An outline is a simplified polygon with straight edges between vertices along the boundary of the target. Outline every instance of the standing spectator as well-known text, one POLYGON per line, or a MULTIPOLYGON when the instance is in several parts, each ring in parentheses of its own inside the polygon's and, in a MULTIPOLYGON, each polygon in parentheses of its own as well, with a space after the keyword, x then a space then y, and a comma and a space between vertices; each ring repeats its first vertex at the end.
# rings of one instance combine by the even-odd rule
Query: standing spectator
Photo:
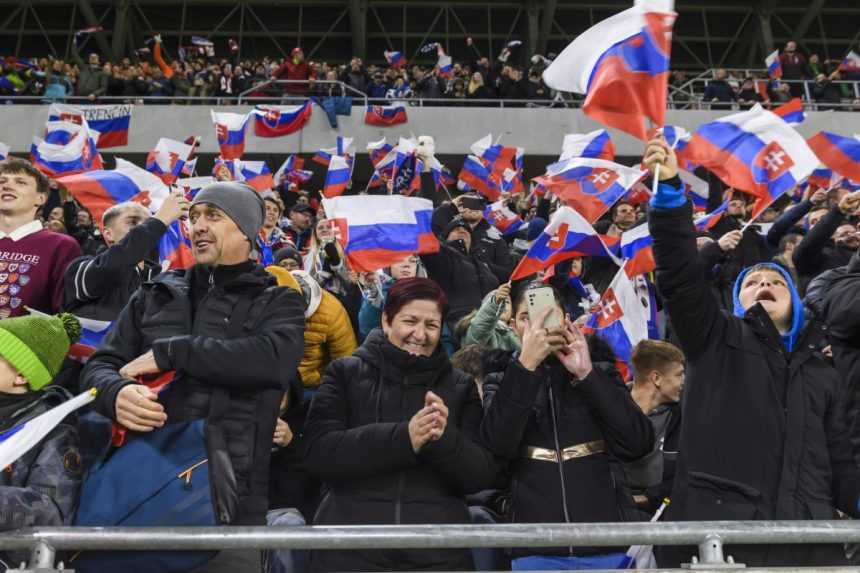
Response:
POLYGON ((782 79, 787 81, 789 86, 790 91, 793 97, 805 97, 803 83, 799 80, 805 80, 812 77, 811 71, 805 57, 797 51, 797 45, 795 41, 788 41, 782 53, 779 57, 782 70, 782 79))
MULTIPOLYGON (((653 172, 659 163, 661 182, 651 204, 649 223, 663 302, 687 360, 688 373, 684 393, 682 439, 672 500, 667 516, 673 520, 754 520, 833 519, 836 508, 852 516, 859 517, 860 469, 855 463, 846 424, 844 384, 839 374, 820 351, 827 344, 822 326, 805 308, 788 274, 777 265, 765 262, 746 269, 738 276, 734 291, 734 308, 724 312, 706 287, 696 250, 696 232, 691 218, 692 210, 679 177, 675 154, 662 138, 650 141, 642 163, 653 172)), ((846 564, 841 545, 735 546, 726 549, 739 562, 755 567, 846 564)), ((661 567, 672 567, 690 556, 687 549, 660 548, 657 558, 661 567)))
POLYGON ((528 82, 524 80, 522 70, 512 67, 506 67, 508 71, 502 75, 500 79, 499 91, 501 98, 517 100, 524 99, 528 99, 529 95, 529 89, 528 82))
POLYGON ((148 209, 135 202, 120 203, 106 210, 102 218, 103 238, 107 248, 97 255, 79 257, 70 264, 65 273, 65 309, 81 317, 114 322, 133 295, 143 283, 152 281, 161 270, 160 262, 147 258, 156 251, 159 241, 170 225, 188 212, 188 202, 181 193, 174 193, 167 197, 155 216, 150 216, 148 209))
POLYGON ((64 102, 68 96, 72 95, 74 90, 70 77, 64 73, 64 62, 61 60, 53 60, 46 72, 46 77, 45 81, 46 85, 44 102, 64 102))
POLYGON ((633 350, 631 361, 634 372, 631 394, 633 399, 652 424, 655 439, 652 451, 638 460, 625 464, 625 470, 636 507, 644 513, 643 518, 648 521, 671 493, 680 441, 680 428, 681 416, 680 399, 684 383, 685 361, 683 353, 675 346, 667 342, 647 339, 639 342, 633 350))
POLYGON ((349 66, 340 76, 340 81, 360 92, 366 93, 370 81, 370 77, 360 58, 354 57, 350 62, 349 66))
POLYGON ((532 100, 551 100, 551 94, 549 89, 543 82, 541 72, 532 68, 529 72, 526 98, 532 100))
POLYGON ((816 76, 814 85, 812 89, 812 96, 817 105, 817 109, 822 111, 831 110, 839 110, 839 106, 821 105, 819 104, 837 104, 841 103, 841 92, 838 86, 832 83, 831 78, 822 73, 816 76))
POLYGON ((390 88, 389 84, 385 81, 385 77, 382 71, 376 71, 373 76, 373 81, 367 87, 367 94, 369 98, 376 99, 384 99, 390 88))
POLYGON ((288 223, 281 227, 286 235, 289 241, 293 243, 298 250, 304 254, 309 250, 311 235, 313 231, 311 227, 314 216, 314 210, 306 203, 299 202, 290 207, 288 223))
MULTIPOLYGON (((264 525, 267 508, 269 461, 281 397, 297 367, 302 351, 303 303, 294 290, 277 287, 275 279, 249 258, 264 216, 263 201, 251 187, 235 183, 216 183, 203 188, 194 199, 190 212, 194 265, 188 269, 164 273, 137 291, 83 372, 83 384, 99 390, 94 406, 98 412, 134 432, 158 431, 164 424, 206 418, 213 402, 230 415, 209 420, 207 432, 221 437, 206 443, 210 460, 217 459, 224 463, 210 463, 210 475, 220 494, 213 499, 220 525, 264 525), (159 396, 135 381, 139 376, 154 374, 175 369, 177 378, 168 392, 159 396), (237 333, 225 338, 225 325, 237 333)), ((203 571, 261 571, 259 551, 223 551, 203 571)))
POLYGON ((305 61, 303 50, 299 47, 295 47, 291 52, 289 60, 285 59, 283 62, 274 72, 271 79, 276 80, 293 80, 298 82, 284 85, 283 93, 292 96, 306 96, 310 90, 308 80, 317 79, 310 67, 305 61))
MULTIPOLYGON (((497 469, 492 455, 475 442, 481 419, 481 404, 475 385, 469 377, 453 369, 439 343, 447 305, 443 291, 429 279, 414 278, 401 280, 391 288, 385 306, 381 331, 375 329, 353 356, 336 361, 328 369, 312 404, 305 430, 308 469, 326 482, 326 492, 314 519, 314 525, 420 523, 425 524, 470 523, 470 516, 463 496, 492 486, 497 469)), ((311 551, 310 571, 431 570, 470 570, 473 566, 469 550, 413 550, 311 551)))
POLYGON ((735 91, 727 80, 727 71, 721 68, 714 71, 714 77, 707 85, 703 97, 703 101, 710 104, 710 109, 717 110, 727 110, 732 108, 731 104, 736 98, 735 91))
POLYGON ((441 97, 445 90, 445 86, 438 76, 436 67, 427 73, 419 68, 417 73, 412 74, 416 84, 414 90, 417 97, 425 99, 437 99, 441 97))
POLYGON ((495 93, 486 84, 483 75, 479 72, 474 72, 471 77, 467 90, 467 99, 482 100, 495 98, 495 93))
POLYGON ((36 217, 37 210, 48 200, 49 183, 46 177, 29 162, 22 159, 11 158, 0 162, 0 270, 0 319, 23 314, 25 306, 47 313, 58 313, 63 302, 64 274, 69 263, 81 254, 80 246, 74 238, 43 229, 41 222, 36 217))
POLYGON ((99 56, 95 53, 91 53, 88 58, 88 64, 85 64, 73 43, 71 52, 72 58, 79 68, 79 74, 76 89, 76 95, 87 99, 91 102, 103 95, 107 92, 108 82, 108 78, 100 64, 99 56))
MULTIPOLYGON (((521 339, 522 351, 507 360, 502 379, 487 409, 481 428, 482 440, 495 455, 509 462, 515 485, 512 493, 511 512, 515 523, 569 523, 617 521, 621 512, 616 485, 624 477, 612 468, 616 461, 630 462, 646 454, 653 446, 653 432, 649 421, 630 398, 613 364, 592 360, 590 347, 580 330, 565 317, 558 295, 554 290, 555 304, 545 308, 533 322, 528 319, 527 290, 524 286, 513 298, 514 327, 521 339), (543 326, 554 316, 558 327, 543 326)), ((512 570, 541 570, 612 569, 622 567, 626 560, 626 554, 590 547, 565 547, 561 548, 518 548, 513 551, 512 570)), ((488 400, 490 382, 485 382, 484 399, 488 400)))

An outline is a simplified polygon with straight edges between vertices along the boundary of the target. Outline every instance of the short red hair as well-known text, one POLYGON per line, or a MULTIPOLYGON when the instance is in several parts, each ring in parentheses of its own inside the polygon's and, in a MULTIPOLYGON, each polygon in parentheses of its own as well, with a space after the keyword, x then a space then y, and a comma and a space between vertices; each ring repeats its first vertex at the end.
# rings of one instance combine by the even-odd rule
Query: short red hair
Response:
POLYGON ((387 320, 391 322, 404 306, 415 300, 427 300, 436 302, 443 320, 448 310, 448 303, 446 295, 436 282, 428 278, 414 277, 397 280, 391 287, 388 292, 383 312, 387 320))

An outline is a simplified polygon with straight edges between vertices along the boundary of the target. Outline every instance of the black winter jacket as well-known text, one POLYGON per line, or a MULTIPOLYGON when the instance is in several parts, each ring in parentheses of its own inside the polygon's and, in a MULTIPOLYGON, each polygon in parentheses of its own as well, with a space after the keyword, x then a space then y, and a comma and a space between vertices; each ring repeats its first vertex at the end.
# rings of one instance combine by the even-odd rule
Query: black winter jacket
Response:
MULTIPOLYGON (((453 368, 441 347, 430 357, 414 357, 390 344, 380 329, 374 329, 354 355, 331 363, 313 400, 305 428, 307 468, 325 482, 326 490, 314 520, 314 525, 468 523, 470 518, 463 496, 492 486, 498 469, 491 454, 475 441, 483 412, 473 379, 453 368), (450 411, 443 438, 425 445, 417 454, 413 451, 408 430, 409 421, 423 406, 428 389, 440 396, 450 411)), ((473 564, 468 550, 432 550, 312 551, 309 568, 314 571, 469 570, 473 564)))
POLYGON ((801 284, 799 285, 801 293, 805 293, 808 284, 814 277, 827 270, 846 265, 856 251, 845 247, 835 245, 831 238, 836 229, 845 221, 845 216, 837 207, 833 207, 806 235, 796 247, 792 255, 801 284))
POLYGON ((228 484, 238 497, 238 513, 230 519, 232 524, 264 524, 267 505, 269 462, 275 423, 281 398, 296 370, 303 352, 304 302, 292 289, 277 287, 275 279, 258 265, 248 263, 231 267, 194 267, 162 274, 136 292, 97 351, 87 364, 82 375, 83 387, 98 387, 99 393, 94 404, 98 413, 115 420, 115 405, 118 391, 132 382, 119 375, 119 368, 151 349, 161 371, 176 370, 177 378, 159 398, 165 408, 168 423, 207 418, 215 388, 228 390, 229 404, 226 416, 209 422, 225 434, 226 450, 209 451, 210 459, 229 457, 227 468, 221 473, 212 466, 213 480, 228 484), (226 339, 226 331, 236 306, 249 299, 253 301, 241 326, 241 337, 226 339))
MULTIPOLYGON (((534 372, 525 369, 516 357, 512 355, 500 385, 488 407, 481 429, 482 440, 493 453, 510 462, 512 501, 512 521, 516 523, 615 522, 626 519, 621 507, 629 501, 629 491, 624 487, 622 472, 615 461, 632 461, 648 453, 653 448, 653 431, 651 423, 634 402, 618 376, 610 376, 596 366, 583 381, 572 383, 571 376, 557 360, 550 358, 534 372), (604 441, 603 452, 567 460, 563 464, 524 457, 524 449, 531 446, 554 451, 595 441, 604 441)), ((578 547, 574 548, 520 548, 513 550, 516 556, 541 554, 582 555, 605 553, 605 549, 578 547)))
POLYGON ((153 279, 161 271, 160 264, 146 260, 156 249, 167 227, 158 219, 153 217, 131 229, 123 239, 95 256, 82 256, 72 262, 66 270, 64 288, 64 309, 84 318, 107 321, 114 321, 142 283, 153 279), (137 266, 142 260, 144 264, 142 269, 137 266))
MULTIPOLYGON (((808 321, 789 354, 775 326, 760 304, 751 307, 743 319, 721 310, 705 283, 696 250, 696 237, 690 204, 671 209, 651 209, 650 231, 653 238, 657 280, 665 306, 687 360, 687 378, 682 403, 682 442, 668 518, 673 520, 832 519, 836 508, 857 517, 860 488, 860 468, 854 464, 844 412, 844 394, 839 374, 822 355, 822 326, 813 320, 808 321)), ((766 546, 735 546, 729 551, 737 561, 752 566, 837 564, 845 561, 839 546, 770 547, 766 546)), ((662 568, 689 558, 689 550, 682 552, 663 551, 657 555, 662 568)))
MULTIPOLYGON (((507 282, 514 267, 514 263, 509 246, 500 231, 483 219, 471 230, 471 251, 477 258, 486 263, 493 272, 500 283, 507 282)), ((433 230, 443 240, 447 239, 443 236, 444 228, 459 214, 456 205, 448 202, 434 209, 433 215, 433 230)))

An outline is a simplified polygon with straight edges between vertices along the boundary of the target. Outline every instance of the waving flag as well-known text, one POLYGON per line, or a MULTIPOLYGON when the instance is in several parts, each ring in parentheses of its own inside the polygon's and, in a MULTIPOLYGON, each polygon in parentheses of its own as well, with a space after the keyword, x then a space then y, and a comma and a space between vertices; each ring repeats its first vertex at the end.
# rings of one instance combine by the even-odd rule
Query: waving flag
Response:
POLYGON ((310 119, 312 111, 311 101, 307 100, 304 104, 296 106, 259 105, 251 112, 255 117, 254 132, 256 136, 269 138, 289 135, 302 129, 310 119))
POLYGON ((406 62, 404 57, 402 53, 398 51, 385 51, 384 56, 389 66, 393 69, 398 69, 402 67, 406 62))
POLYGON ((331 157, 328 167, 323 190, 323 195, 327 198, 332 198, 343 194, 350 182, 351 178, 351 165, 347 159, 342 156, 336 155, 331 157))
POLYGON ((166 138, 160 138, 153 150, 149 152, 146 161, 146 170, 158 176, 167 184, 171 184, 181 175, 187 160, 193 152, 193 148, 190 146, 178 141, 166 138))
POLYGON ((80 133, 89 133, 96 145, 100 135, 94 132, 81 124, 67 121, 48 121, 46 126, 44 142, 51 144, 65 146, 80 133))
POLYGON ((90 211, 94 220, 100 221, 104 212, 114 205, 127 201, 137 201, 155 211, 159 208, 164 199, 169 193, 169 189, 160 178, 120 158, 116 158, 116 168, 112 170, 98 170, 60 177, 56 180, 67 189, 72 196, 90 211))
POLYGON ((182 190, 188 200, 193 200, 197 193, 204 187, 218 181, 210 176, 202 176, 200 177, 195 177, 180 179, 175 182, 174 186, 182 190))
POLYGON ((596 232, 588 221, 570 207, 563 206, 554 213, 548 225, 532 245, 511 275, 511 280, 517 280, 531 275, 556 264, 571 258, 585 256, 614 257, 602 239, 596 232))
POLYGON ((395 159, 391 176, 392 182, 391 193, 398 194, 410 195, 416 191, 420 190, 420 175, 423 170, 423 163, 417 156, 417 149, 416 145, 411 139, 401 138, 396 149, 395 159))
POLYGON ((546 175, 536 178, 536 181, 555 194, 565 204, 575 209, 584 216, 587 221, 593 223, 605 213, 645 175, 645 171, 598 159, 574 158, 566 161, 556 163, 549 166, 546 175))
POLYGON ((522 227, 524 223, 520 216, 515 213, 508 208, 504 201, 498 201, 487 206, 484 212, 484 216, 487 221, 496 228, 504 235, 509 235, 514 233, 522 227))
POLYGON ((4 143, 0 142, 0 161, 7 159, 8 156, 10 151, 10 146, 4 143))
POLYGON ((832 169, 826 168, 816 168, 807 180, 809 184, 811 184, 818 188, 827 190, 834 186, 841 178, 832 169))
POLYGON ((438 75, 446 78, 451 76, 453 69, 453 61, 451 57, 445 54, 441 44, 437 44, 437 51, 438 59, 436 65, 438 69, 438 75))
POLYGON ((696 230, 701 232, 709 230, 719 222, 727 210, 729 205, 729 201, 728 199, 712 212, 701 217, 695 221, 696 230))
POLYGON ((648 316, 645 308, 639 300, 630 279, 624 269, 620 269, 611 283, 602 296, 597 310, 589 317, 586 328, 608 343, 619 360, 625 364, 629 364, 633 349, 637 343, 648 338, 648 316))
POLYGON ((366 109, 365 120, 365 124, 385 127, 407 123, 406 104, 402 102, 395 102, 389 105, 368 105, 366 109))
POLYGON ((779 50, 775 50, 765 58, 765 62, 769 77, 773 79, 778 79, 782 77, 782 71, 781 62, 779 56, 779 50))
POLYGON ((326 166, 329 165, 330 158, 335 155, 345 156, 344 155, 352 157, 354 155, 354 151, 352 150, 353 138, 347 138, 338 136, 336 140, 336 146, 333 148, 321 149, 312 157, 312 161, 326 166))
POLYGON ((608 161, 613 161, 615 157, 615 147, 608 132, 604 129, 599 129, 586 134, 567 134, 564 138, 562 148, 562 152, 558 161, 563 161, 573 158, 578 157, 602 159, 608 161))
POLYGON ((81 335, 78 341, 70 346, 68 357, 73 360, 82 363, 86 363, 99 346, 104 337, 109 333, 114 324, 113 322, 88 319, 80 317, 76 317, 81 325, 81 335))
POLYGON ((472 189, 476 190, 492 202, 497 201, 502 193, 498 182, 491 177, 491 172, 477 156, 469 155, 465 160, 462 168, 459 174, 458 179, 466 184, 472 189))
POLYGON ((667 96, 672 26, 676 17, 673 0, 637 0, 633 7, 599 23, 581 34, 565 48, 543 73, 544 82, 552 89, 586 94, 582 110, 589 116, 605 125, 619 129, 643 140, 647 138, 646 117, 660 127, 664 122, 667 96))
POLYGON ((709 169, 730 186, 769 201, 774 200, 790 190, 813 172, 820 162, 799 133, 779 117, 756 104, 750 111, 733 114, 703 125, 696 131, 687 149, 687 153, 691 160, 709 169))
POLYGON ((0 467, 6 468, 37 445, 58 425, 71 413, 93 401, 97 393, 96 389, 91 389, 53 408, 42 414, 13 427, 0 435, 0 467))
POLYGON ((783 118, 784 121, 791 125, 796 125, 802 123, 805 119, 805 115, 802 102, 800 98, 795 98, 773 109, 773 113, 783 118))
POLYGON ((189 221, 180 219, 168 226, 166 231, 159 240, 158 247, 159 260, 163 271, 188 268, 194 265, 194 259, 190 237, 189 221))
POLYGON ((242 114, 226 112, 216 112, 211 109, 211 116, 215 129, 216 137, 220 150, 221 157, 225 159, 236 159, 240 158, 244 151, 246 129, 249 117, 249 114, 242 114))
POLYGON ((397 159, 397 148, 392 148, 383 159, 379 160, 375 165, 374 171, 368 184, 368 189, 372 189, 386 186, 393 176, 395 166, 397 159))
POLYGON ((686 170, 680 168, 679 176, 683 183, 687 195, 691 200, 694 206, 694 210, 699 211, 706 211, 709 195, 709 184, 705 181, 686 170))
POLYGON ((680 166, 689 171, 693 171, 698 166, 689 160, 687 151, 687 147, 692 136, 687 130, 680 126, 668 125, 664 125, 661 129, 665 139, 670 146, 675 152, 680 166))
POLYGON ((366 148, 370 158, 370 160, 374 168, 384 159, 393 148, 393 146, 387 143, 385 136, 381 140, 368 143, 366 148))
POLYGON ((323 200, 323 207, 328 218, 332 220, 340 232, 336 235, 342 246, 350 267, 358 272, 372 272, 392 265, 413 254, 426 254, 438 252, 440 245, 432 230, 431 222, 433 209, 433 203, 426 199, 397 195, 371 196, 347 196, 323 200))
POLYGON ((225 160, 220 158, 216 158, 215 165, 213 172, 217 172, 222 166, 227 168, 231 176, 231 180, 244 182, 260 192, 274 187, 274 183, 271 171, 265 161, 244 161, 240 159, 225 160))
POLYGON ((291 183, 297 187, 309 181, 313 177, 313 172, 308 170, 304 170, 304 159, 290 154, 275 174, 274 179, 275 186, 280 187, 285 186, 289 188, 291 183))
POLYGON ((108 105, 93 105, 78 107, 65 104, 55 103, 50 105, 48 121, 67 121, 79 124, 86 120, 90 129, 99 133, 97 144, 99 149, 124 146, 128 144, 128 135, 134 106, 130 104, 108 105))
POLYGON ((55 144, 49 143, 35 136, 31 148, 31 161, 35 167, 50 177, 55 177, 88 171, 102 168, 102 157, 97 153, 96 142, 97 136, 88 129, 87 124, 76 126, 78 133, 65 144, 55 144))
POLYGON ((492 143, 492 134, 488 134, 487 136, 476 142, 470 148, 473 154, 481 159, 485 165, 487 165, 491 173, 499 177, 503 174, 506 169, 511 169, 515 171, 521 170, 524 156, 524 148, 520 147, 504 146, 492 143))
POLYGON ((653 243, 647 224, 640 224, 632 229, 622 233, 619 247, 624 269, 631 278, 637 275, 649 273, 656 268, 652 247, 653 243))
POLYGON ((848 137, 829 132, 822 131, 806 141, 823 164, 845 177, 860 182, 860 137, 848 137))
POLYGON ((841 71, 855 72, 860 71, 860 55, 853 51, 849 51, 849 52, 843 60, 838 69, 841 71))

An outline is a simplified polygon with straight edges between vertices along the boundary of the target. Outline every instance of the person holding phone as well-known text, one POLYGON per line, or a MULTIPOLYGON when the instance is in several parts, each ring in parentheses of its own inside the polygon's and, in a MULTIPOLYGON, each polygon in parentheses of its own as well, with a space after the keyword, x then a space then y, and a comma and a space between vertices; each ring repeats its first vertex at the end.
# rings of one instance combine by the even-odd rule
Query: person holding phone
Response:
MULTIPOLYGON (((629 507, 623 474, 615 468, 615 460, 630 462, 647 455, 653 447, 653 429, 648 419, 632 400, 614 366, 614 357, 602 341, 594 337, 589 340, 564 314, 560 297, 552 287, 522 288, 513 297, 513 326, 521 340, 522 350, 512 355, 489 401, 489 382, 485 383, 485 415, 481 428, 481 438, 490 451, 509 462, 513 478, 512 521, 519 523, 553 523, 612 522, 623 518, 622 508, 629 507)), ((518 548, 513 551, 512 570, 604 569, 623 568, 627 558, 623 552, 588 547, 562 548, 518 548)))

